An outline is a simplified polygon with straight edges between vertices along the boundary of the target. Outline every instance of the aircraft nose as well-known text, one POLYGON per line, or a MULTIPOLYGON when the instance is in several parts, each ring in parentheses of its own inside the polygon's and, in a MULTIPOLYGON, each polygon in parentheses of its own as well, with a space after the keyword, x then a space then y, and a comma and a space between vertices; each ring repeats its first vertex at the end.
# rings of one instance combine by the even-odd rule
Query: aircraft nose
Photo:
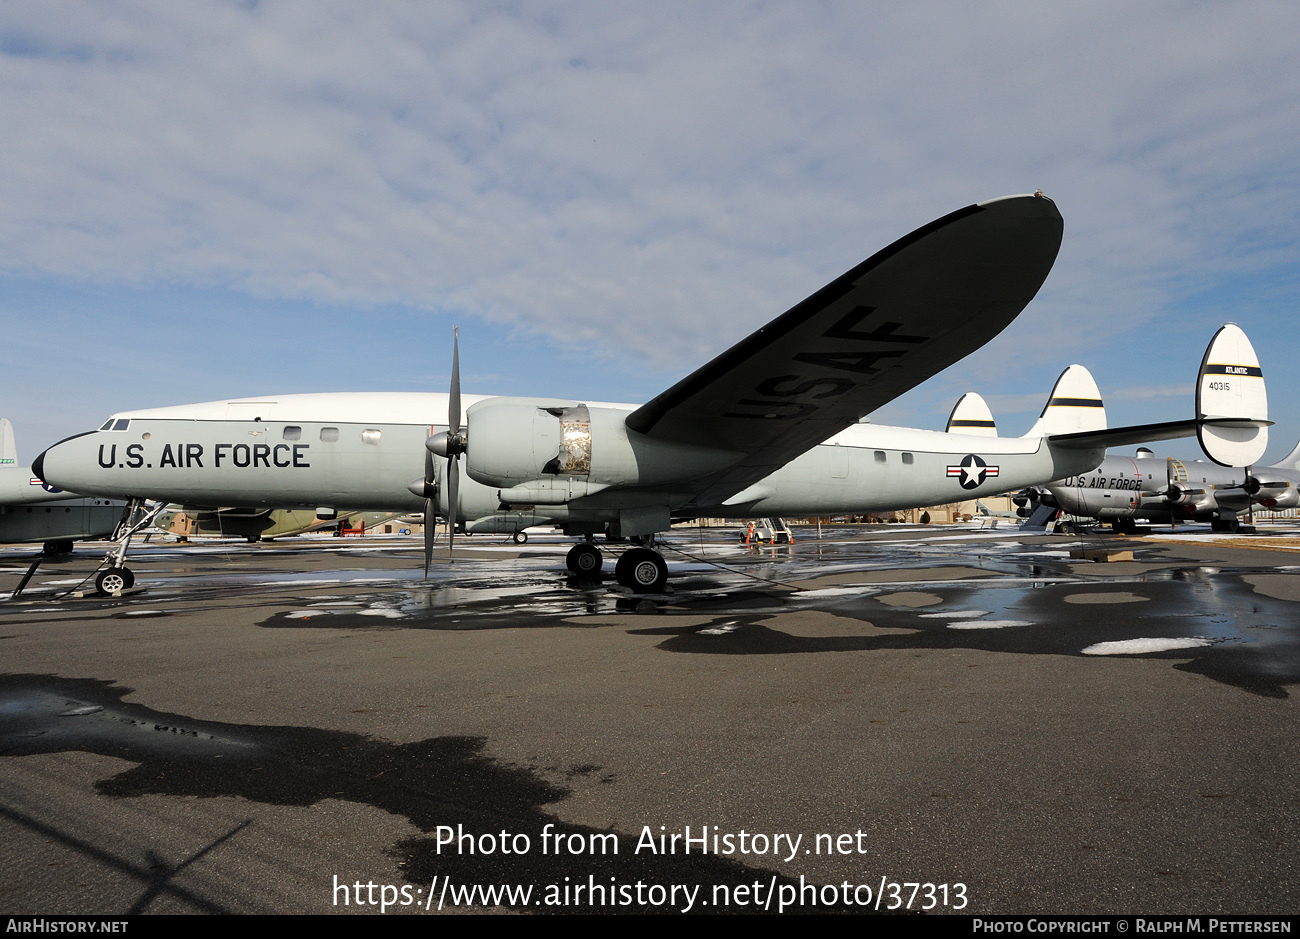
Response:
POLYGON ((95 433, 95 431, 88 431, 65 438, 47 448, 38 455, 31 465, 33 475, 48 483, 50 480, 46 477, 45 466, 45 461, 46 457, 63 444, 69 441, 95 433))

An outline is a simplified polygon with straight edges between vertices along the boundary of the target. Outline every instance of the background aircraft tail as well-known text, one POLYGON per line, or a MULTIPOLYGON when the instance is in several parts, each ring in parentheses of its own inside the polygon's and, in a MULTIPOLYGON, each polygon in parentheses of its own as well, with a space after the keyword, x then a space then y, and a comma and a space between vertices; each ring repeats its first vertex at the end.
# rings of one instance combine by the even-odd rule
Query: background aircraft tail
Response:
POLYGON ((1040 417, 1025 436, 1029 437, 1076 433, 1100 430, 1107 428, 1105 412, 1100 393, 1094 379, 1085 367, 1077 364, 1068 367, 1057 380, 1040 417))
POLYGON ((983 398, 978 393, 968 392, 961 397, 953 408, 945 428, 945 433, 959 433, 968 435, 998 437, 996 426, 990 410, 983 398))
POLYGON ((13 466, 17 464, 17 457, 15 440, 11 422, 7 419, 0 418, 0 466, 13 466))
POLYGON ((1271 467, 1290 470, 1300 470, 1300 442, 1297 442, 1296 446, 1282 459, 1271 465, 1271 467))

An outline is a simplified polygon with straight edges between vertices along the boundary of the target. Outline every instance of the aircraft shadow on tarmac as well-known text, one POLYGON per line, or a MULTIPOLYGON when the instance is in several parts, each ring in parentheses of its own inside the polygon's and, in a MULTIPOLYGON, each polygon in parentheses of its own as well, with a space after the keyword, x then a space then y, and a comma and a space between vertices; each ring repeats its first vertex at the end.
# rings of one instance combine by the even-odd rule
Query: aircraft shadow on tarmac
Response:
POLYGON ((714 622, 682 629, 662 623, 632 632, 668 637, 658 647, 666 651, 691 654, 772 655, 872 651, 969 649, 1026 655, 1085 655, 1084 649, 1136 639, 1197 641, 1204 645, 1141 654, 1174 661, 1174 667, 1265 697, 1288 698, 1287 686, 1300 682, 1300 639, 1293 628, 1295 605, 1258 594, 1238 576, 1203 577, 1194 569, 1181 568, 1127 580, 1019 585, 948 586, 938 582, 920 588, 943 602, 914 609, 889 607, 876 600, 889 592, 823 601, 816 608, 892 630, 884 634, 810 637, 792 635, 780 629, 781 614, 722 615, 714 622), (1122 595, 1132 600, 1121 604, 1077 602, 1080 597, 1108 599, 1122 595), (956 618, 978 611, 983 617, 956 618))
MULTIPOLYGON (((542 885, 593 880, 598 885, 648 883, 701 884, 704 898, 713 885, 798 885, 798 880, 713 855, 655 855, 634 853, 637 836, 565 823, 544 808, 567 798, 571 791, 547 781, 528 768, 501 764, 485 753, 486 740, 474 737, 441 737, 408 744, 394 744, 356 734, 309 727, 236 725, 199 721, 120 700, 133 691, 109 681, 65 679, 49 675, 0 675, 0 757, 80 751, 115 757, 138 765, 95 784, 99 795, 118 799, 143 796, 236 797, 263 804, 305 806, 332 799, 352 801, 404 817, 423 831, 434 833, 438 826, 463 826, 466 833, 524 832, 533 840, 527 854, 439 854, 434 835, 403 840, 392 846, 393 880, 403 879, 421 891, 442 876, 460 884, 518 883, 539 885, 532 905, 512 907, 531 912, 567 912, 574 907, 535 905, 542 885), (617 835, 617 854, 541 854, 538 833, 549 823, 562 838, 617 835)), ((152 856, 142 865, 125 861, 112 849, 91 844, 3 806, 0 815, 146 881, 130 911, 144 913, 151 899, 165 892, 199 910, 223 912, 221 905, 169 882, 176 872, 237 835, 251 820, 231 830, 178 865, 152 856)), ((601 912, 659 912, 648 905, 606 906, 601 912)), ((569 777, 599 772, 598 766, 571 767, 569 777)), ((816 912, 863 911, 832 904, 816 912)))
POLYGON ((1186 648, 1130 653, 1171 660, 1177 668, 1265 697, 1287 698, 1287 686, 1300 682, 1300 637, 1295 628, 1295 603, 1259 594, 1241 578, 1252 571, 1223 572, 1172 563, 1169 567, 1129 577, 1063 576, 1050 565, 1005 565, 1004 576, 979 582, 925 582, 925 567, 914 567, 917 582, 909 586, 869 584, 802 593, 775 582, 767 586, 725 584, 717 577, 695 575, 672 596, 642 597, 578 590, 560 580, 530 584, 536 595, 491 599, 491 583, 474 583, 456 588, 468 599, 447 601, 435 589, 420 593, 404 587, 384 594, 354 595, 349 606, 274 613, 260 624, 268 628, 397 629, 602 628, 612 624, 611 616, 643 614, 652 625, 631 628, 633 634, 666 636, 658 648, 673 653, 732 655, 782 655, 883 650, 968 649, 1030 655, 1080 656, 1102 644, 1145 640, 1186 643, 1186 648), (789 613, 819 611, 906 633, 809 637, 784 632, 781 622, 789 613), (879 601, 894 592, 920 590, 941 602, 917 608, 893 607, 879 601), (673 626, 676 616, 713 616, 704 624, 673 626))

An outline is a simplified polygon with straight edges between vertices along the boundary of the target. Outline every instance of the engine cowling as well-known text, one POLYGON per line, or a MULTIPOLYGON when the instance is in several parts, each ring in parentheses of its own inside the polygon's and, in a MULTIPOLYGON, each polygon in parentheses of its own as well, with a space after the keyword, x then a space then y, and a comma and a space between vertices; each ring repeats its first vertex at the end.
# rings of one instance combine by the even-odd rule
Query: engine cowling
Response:
POLYGON ((628 429, 625 422, 630 411, 560 399, 494 398, 476 403, 467 410, 465 467, 469 477, 482 484, 508 490, 513 500, 526 501, 531 493, 539 503, 560 503, 612 487, 671 486, 721 469, 743 456, 739 453, 657 441, 628 429))

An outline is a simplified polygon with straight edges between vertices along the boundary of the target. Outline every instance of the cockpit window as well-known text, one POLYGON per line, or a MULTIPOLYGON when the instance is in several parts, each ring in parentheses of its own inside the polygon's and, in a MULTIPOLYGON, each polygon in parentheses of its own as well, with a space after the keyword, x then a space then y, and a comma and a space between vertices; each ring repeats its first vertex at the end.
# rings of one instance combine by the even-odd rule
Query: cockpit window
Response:
POLYGON ((99 430, 104 431, 110 430, 114 422, 112 418, 110 418, 103 424, 99 430))
POLYGON ((130 419, 115 419, 111 418, 99 428, 102 431, 124 431, 129 427, 130 419))

